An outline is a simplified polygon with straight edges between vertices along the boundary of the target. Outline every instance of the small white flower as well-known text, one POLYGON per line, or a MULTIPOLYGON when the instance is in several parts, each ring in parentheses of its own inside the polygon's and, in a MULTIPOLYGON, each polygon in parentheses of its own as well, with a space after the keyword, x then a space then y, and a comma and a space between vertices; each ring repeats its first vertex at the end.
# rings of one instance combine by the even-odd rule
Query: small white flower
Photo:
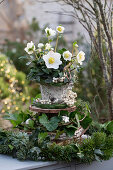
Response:
POLYGON ((72 54, 68 51, 66 51, 63 53, 63 57, 67 62, 67 60, 71 61, 72 54))
POLYGON ((62 64, 62 63, 61 59, 60 61, 61 55, 58 53, 56 53, 52 51, 51 50, 48 54, 43 56, 43 60, 44 60, 47 67, 48 68, 52 68, 57 69, 60 67, 58 66, 62 64))
POLYGON ((12 51, 14 53, 16 53, 17 49, 16 51, 16 48, 13 48, 12 51))
POLYGON ((48 26, 45 30, 46 33, 49 38, 49 36, 52 37, 56 35, 56 31, 51 29, 52 28, 48 28, 48 26))
POLYGON ((70 122, 69 121, 69 117, 65 116, 62 116, 62 120, 66 123, 70 122))
POLYGON ((28 125, 30 120, 32 119, 28 119, 25 121, 25 125, 26 123, 28 125))
POLYGON ((33 42, 32 41, 29 43, 27 43, 27 46, 24 50, 29 54, 33 54, 33 53, 35 50, 35 46, 33 42))
POLYGON ((56 30, 58 31, 56 32, 63 33, 65 29, 65 28, 59 25, 60 26, 57 26, 56 30))
POLYGON ((63 82, 64 80, 64 78, 62 77, 58 79, 60 80, 58 81, 63 82))
POLYGON ((39 43, 38 46, 39 50, 40 49, 44 47, 44 44, 43 43, 39 43))
POLYGON ((58 82, 58 78, 54 77, 53 78, 53 82, 56 83, 58 82))
POLYGON ((50 50, 51 48, 51 44, 47 43, 46 42, 45 48, 46 50, 50 50))
POLYGON ((92 138, 88 135, 83 135, 81 136, 83 140, 84 139, 92 138))
POLYGON ((81 66, 82 64, 82 63, 85 59, 85 53, 82 51, 80 51, 77 56, 77 60, 79 64, 80 63, 81 66))
POLYGON ((54 51, 54 48, 51 48, 52 51, 54 51))

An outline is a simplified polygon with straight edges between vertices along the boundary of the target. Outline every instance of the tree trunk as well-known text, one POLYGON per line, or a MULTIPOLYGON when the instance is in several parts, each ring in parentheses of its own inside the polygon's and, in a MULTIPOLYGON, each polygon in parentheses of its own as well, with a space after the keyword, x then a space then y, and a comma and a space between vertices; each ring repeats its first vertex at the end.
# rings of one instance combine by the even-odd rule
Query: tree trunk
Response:
POLYGON ((113 120, 113 87, 110 87, 108 90, 107 95, 109 108, 110 116, 110 120, 113 120))

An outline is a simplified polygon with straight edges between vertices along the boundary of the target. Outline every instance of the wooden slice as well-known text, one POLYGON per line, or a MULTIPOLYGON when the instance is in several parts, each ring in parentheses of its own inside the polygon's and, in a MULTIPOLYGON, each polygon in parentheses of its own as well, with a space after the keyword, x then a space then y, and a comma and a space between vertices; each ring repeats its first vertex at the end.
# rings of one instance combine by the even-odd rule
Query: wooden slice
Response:
POLYGON ((36 107, 31 105, 29 108, 30 110, 38 113, 52 113, 50 114, 59 113, 61 111, 65 111, 72 112, 76 110, 76 106, 71 107, 63 109, 44 109, 36 107))

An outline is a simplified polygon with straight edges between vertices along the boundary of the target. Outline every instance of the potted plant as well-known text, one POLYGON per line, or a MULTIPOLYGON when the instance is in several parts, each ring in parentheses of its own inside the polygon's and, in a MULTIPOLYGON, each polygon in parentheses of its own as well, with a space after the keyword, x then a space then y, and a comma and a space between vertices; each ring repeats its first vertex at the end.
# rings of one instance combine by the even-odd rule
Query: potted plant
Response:
MULTIPOLYGON (((59 104, 59 107, 66 107, 70 107, 74 105, 77 94, 73 92, 72 91, 72 86, 76 79, 76 72, 77 70, 85 59, 85 52, 81 51, 77 53, 77 49, 78 47, 77 42, 74 42, 73 45, 72 52, 64 48, 59 50, 57 50, 58 45, 58 41, 60 37, 63 33, 65 29, 63 26, 59 25, 56 29, 56 31, 52 29, 47 27, 45 30, 46 36, 48 41, 46 44, 40 43, 39 42, 38 47, 37 49, 35 45, 32 41, 29 43, 27 43, 27 48, 26 46, 25 51, 30 55, 26 57, 30 60, 29 61, 26 65, 30 65, 30 72, 28 76, 29 79, 37 82, 40 84, 41 94, 42 98, 37 100, 36 101, 36 102, 42 104, 39 106, 44 105, 59 104), (57 34, 56 44, 54 48, 52 46, 53 37, 56 36, 57 34)), ((20 57, 23 58, 27 58, 25 57, 20 57)))

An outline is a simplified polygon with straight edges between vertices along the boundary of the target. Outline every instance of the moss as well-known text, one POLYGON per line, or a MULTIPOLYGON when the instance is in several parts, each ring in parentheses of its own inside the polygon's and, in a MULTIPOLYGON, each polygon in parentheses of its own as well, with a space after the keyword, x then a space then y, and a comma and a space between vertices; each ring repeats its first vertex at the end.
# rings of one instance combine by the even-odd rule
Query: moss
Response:
POLYGON ((97 133, 93 133, 92 138, 94 142, 95 148, 101 148, 105 143, 106 138, 106 134, 102 132, 95 132, 97 133))
POLYGON ((95 144, 93 140, 94 139, 85 139, 82 144, 81 146, 81 150, 83 153, 84 157, 82 159, 83 162, 89 162, 89 163, 93 161, 95 158, 94 154, 95 144))
POLYGON ((110 159, 113 155, 113 135, 111 135, 107 137, 105 143, 105 144, 102 149, 102 150, 104 154, 102 157, 102 159, 106 160, 110 159))

